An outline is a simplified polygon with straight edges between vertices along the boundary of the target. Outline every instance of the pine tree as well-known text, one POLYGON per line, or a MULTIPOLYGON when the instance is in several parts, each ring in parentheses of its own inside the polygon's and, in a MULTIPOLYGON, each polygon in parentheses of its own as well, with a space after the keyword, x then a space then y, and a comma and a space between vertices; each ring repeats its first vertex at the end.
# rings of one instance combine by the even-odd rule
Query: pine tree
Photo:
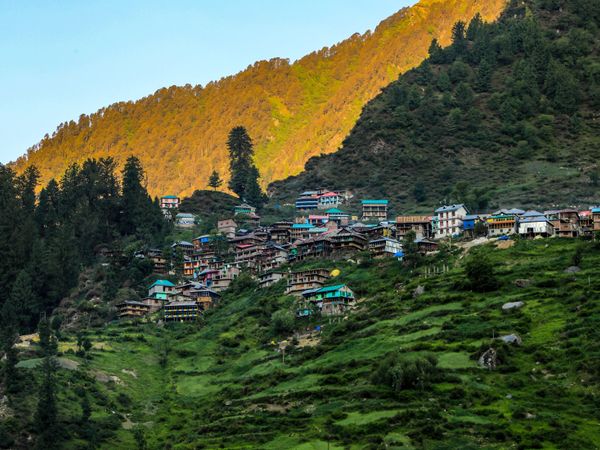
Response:
POLYGON ((429 57, 429 61, 434 64, 445 64, 445 56, 444 52, 437 39, 435 37, 431 43, 428 51, 429 57))
POLYGON ((58 432, 58 423, 57 418, 58 412, 56 396, 56 390, 57 386, 55 377, 57 369, 57 361, 52 357, 45 357, 42 366, 42 382, 39 389, 37 411, 36 409, 35 420, 36 428, 39 432, 38 438, 36 444, 36 448, 46 450, 56 448, 58 432))
POLYGON ((24 327, 31 326, 30 319, 40 313, 39 305, 32 287, 32 279, 27 270, 22 270, 17 277, 9 298, 6 302, 11 304, 14 309, 15 315, 15 325, 18 331, 22 331, 24 327))
POLYGON ((266 201, 265 195, 262 192, 258 182, 259 173, 257 168, 253 166, 249 170, 245 186, 244 200, 257 208, 261 208, 266 201))
POLYGON ((230 132, 227 145, 229 149, 231 178, 229 182, 229 188, 241 198, 257 207, 261 207, 265 203, 264 195, 261 190, 258 182, 260 175, 252 160, 254 152, 252 142, 245 128, 243 127, 235 127, 230 132))
POLYGON ((459 21, 454 24, 452 31, 452 49, 455 56, 460 56, 465 54, 467 50, 467 40, 465 35, 466 29, 465 31, 466 26, 463 21, 459 21))
POLYGON ((213 170, 213 171, 209 179, 208 186, 215 190, 219 188, 222 184, 223 182, 219 174, 216 170, 213 170))
POLYGON ((55 355, 57 351, 57 344, 56 339, 51 330, 49 321, 45 315, 39 322, 38 328, 40 349, 42 355, 48 358, 55 355))

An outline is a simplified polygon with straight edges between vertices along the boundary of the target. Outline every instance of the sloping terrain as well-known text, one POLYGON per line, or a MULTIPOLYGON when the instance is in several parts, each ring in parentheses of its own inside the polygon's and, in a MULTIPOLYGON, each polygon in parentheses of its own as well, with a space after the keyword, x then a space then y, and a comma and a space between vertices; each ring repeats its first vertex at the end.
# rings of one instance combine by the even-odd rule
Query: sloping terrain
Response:
POLYGON ((29 165, 36 165, 42 173, 42 184, 63 173, 68 165, 92 157, 114 156, 120 162, 132 154, 140 158, 148 174, 150 192, 154 195, 172 194, 187 195, 206 186, 212 170, 218 170, 223 178, 228 179, 227 132, 236 125, 246 126, 256 145, 256 162, 265 183, 299 173, 310 156, 335 152, 356 121, 364 104, 401 73, 420 63, 425 57, 432 38, 436 37, 444 44, 449 42, 452 25, 459 20, 468 20, 479 12, 487 20, 494 20, 505 6, 505 0, 424 0, 411 8, 402 10, 385 20, 372 32, 357 34, 334 46, 316 51, 294 62, 279 58, 258 62, 237 74, 203 86, 167 87, 137 101, 116 103, 89 115, 81 115, 79 120, 61 124, 54 133, 48 135, 15 164, 19 172, 29 165))
POLYGON ((486 25, 473 21, 463 32, 457 32, 453 44, 445 49, 432 49, 432 56, 418 67, 402 76, 367 105, 356 125, 337 153, 309 159, 303 174, 270 185, 276 201, 288 201, 303 190, 319 187, 353 190, 357 198, 389 198, 397 212, 427 210, 441 203, 466 202, 473 209, 485 209, 487 205, 543 207, 551 204, 588 206, 597 203, 600 184, 598 108, 600 104, 600 71, 598 21, 600 17, 600 2, 572 0, 555 2, 529 0, 514 3, 498 22, 486 25))
MULTIPOLYGON (((151 448, 262 448, 266 449, 469 448, 593 448, 600 438, 598 407, 600 375, 596 362, 600 356, 597 336, 600 287, 596 269, 600 263, 598 243, 553 239, 537 241, 519 241, 509 249, 497 249, 493 243, 470 251, 477 258, 489 258, 495 269, 499 289, 485 293, 472 292, 465 283, 464 260, 455 251, 428 258, 414 273, 395 260, 364 261, 359 265, 343 262, 320 261, 327 267, 341 269, 340 281, 352 287, 360 299, 358 308, 342 319, 294 323, 299 337, 279 331, 271 316, 276 311, 292 309, 294 300, 283 295, 283 284, 261 291, 243 277, 222 301, 199 325, 114 324, 90 334, 94 347, 88 360, 76 356, 62 342, 63 357, 81 362, 78 371, 61 370, 60 399, 60 418, 71 430, 76 429, 82 385, 91 399, 97 443, 101 448, 133 448, 135 428, 151 448), (489 348, 497 350, 497 367, 493 370, 478 367, 477 360, 489 348), (426 277, 427 268, 451 266, 446 274, 426 277), (498 337, 517 334, 522 344, 503 344, 498 337), (504 312, 505 302, 523 302, 522 308, 504 312), (581 271, 567 274, 577 252, 581 271), (416 376, 411 374, 411 362, 422 364, 416 376), (285 359, 279 350, 287 340, 285 359), (413 294, 418 286, 425 288, 421 295, 413 294), (433 368, 422 361, 433 361, 433 368)), ((75 434, 64 447, 79 448, 86 441, 75 434)))

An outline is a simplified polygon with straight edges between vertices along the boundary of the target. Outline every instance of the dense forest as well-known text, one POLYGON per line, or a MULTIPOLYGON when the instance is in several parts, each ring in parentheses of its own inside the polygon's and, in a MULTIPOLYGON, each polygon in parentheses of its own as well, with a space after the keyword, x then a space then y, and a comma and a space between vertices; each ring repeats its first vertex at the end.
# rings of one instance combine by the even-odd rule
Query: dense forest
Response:
POLYGON ((484 23, 479 16, 468 23, 459 22, 453 28, 451 45, 443 49, 435 39, 430 46, 430 57, 418 67, 403 75, 366 106, 356 126, 345 140, 339 153, 309 159, 304 173, 272 185, 276 201, 289 200, 300 190, 319 186, 354 190, 358 198, 362 196, 390 198, 398 211, 427 210, 443 202, 466 202, 473 211, 491 206, 588 205, 598 201, 597 195, 600 184, 600 132, 598 121, 600 102, 600 82, 599 35, 600 3, 592 0, 535 0, 513 2, 497 23, 484 23))
MULTIPOLYGON (((34 166, 17 176, 8 166, 0 165, 0 255, 0 292, 5 293, 0 299, 2 329, 23 333, 34 330, 41 316, 52 311, 79 281, 79 275, 84 268, 97 263, 100 249, 121 252, 129 247, 138 249, 153 245, 161 245, 170 229, 169 223, 165 221, 157 200, 152 200, 146 190, 144 171, 137 157, 129 157, 123 169, 121 180, 116 173, 116 163, 112 158, 90 159, 80 165, 72 164, 58 182, 53 179, 41 190, 36 202, 36 191, 40 174, 34 166)), ((5 339, 15 338, 13 333, 5 339)))
POLYGON ((506 0, 423 0, 412 8, 402 10, 385 20, 373 31, 355 35, 337 45, 314 52, 293 63, 281 58, 258 62, 237 74, 203 86, 167 87, 135 102, 121 102, 61 124, 54 133, 46 136, 15 164, 19 174, 30 164, 37 166, 44 184, 61 174, 72 162, 81 162, 87 158, 113 157, 121 166, 126 155, 135 154, 143 163, 149 179, 148 190, 153 195, 191 195, 194 190, 207 187, 212 170, 216 170, 228 181, 227 133, 235 126, 244 125, 256 143, 255 163, 262 176, 263 184, 300 172, 310 156, 334 152, 355 123, 364 104, 401 73, 413 67, 425 58, 432 36, 444 44, 449 42, 451 25, 458 20, 468 20, 478 12, 487 20, 496 19, 506 0))

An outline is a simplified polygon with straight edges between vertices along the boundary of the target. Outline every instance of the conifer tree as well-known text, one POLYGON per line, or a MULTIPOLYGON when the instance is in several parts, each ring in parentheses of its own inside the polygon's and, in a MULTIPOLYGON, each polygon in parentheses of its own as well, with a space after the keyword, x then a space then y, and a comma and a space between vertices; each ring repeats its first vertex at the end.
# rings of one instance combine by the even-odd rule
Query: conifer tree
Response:
POLYGON ((57 386, 55 377, 57 369, 57 361, 52 357, 45 357, 42 366, 42 380, 38 394, 38 403, 35 418, 36 428, 39 432, 36 444, 36 448, 46 450, 56 448, 58 432, 58 410, 56 396, 56 390, 57 386))
POLYGON ((243 200, 253 204, 253 206, 260 207, 264 202, 264 195, 261 190, 258 181, 260 176, 258 171, 253 162, 253 157, 254 151, 251 139, 244 127, 239 126, 232 129, 229 136, 227 145, 229 149, 231 178, 229 182, 229 188, 239 196, 243 200))
POLYGON ((213 170, 213 171, 209 179, 208 186, 214 189, 215 190, 219 188, 222 184, 223 182, 219 174, 216 170, 213 170))

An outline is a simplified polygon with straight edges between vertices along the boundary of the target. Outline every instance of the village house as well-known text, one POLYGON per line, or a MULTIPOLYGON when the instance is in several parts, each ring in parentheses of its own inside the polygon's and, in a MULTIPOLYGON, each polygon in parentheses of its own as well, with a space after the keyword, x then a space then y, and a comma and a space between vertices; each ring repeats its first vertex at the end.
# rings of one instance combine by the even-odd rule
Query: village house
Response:
POLYGON ((178 208, 180 203, 180 199, 176 196, 172 195, 167 195, 160 198, 160 207, 163 211, 178 208))
POLYGON ((178 301, 176 302, 170 302, 165 305, 164 310, 164 318, 166 322, 176 321, 181 322, 196 321, 199 315, 199 308, 197 302, 193 301, 178 301))
POLYGON ((554 236, 554 227, 553 225, 544 214, 537 211, 527 211, 521 217, 518 224, 518 231, 520 236, 529 238, 554 236))
POLYGON ((125 301, 118 304, 117 308, 119 312, 119 318, 123 319, 127 319, 136 318, 142 317, 150 313, 151 306, 145 303, 137 301, 125 301))
POLYGON ((326 224, 329 220, 328 216, 326 215, 309 215, 308 218, 307 222, 315 226, 322 226, 326 224))
POLYGON ((178 213, 175 217, 175 225, 179 228, 193 228, 195 225, 195 217, 193 214, 189 213, 178 213))
POLYGON ((310 233, 310 229, 315 228, 315 226, 309 223, 294 223, 291 228, 290 231, 291 240, 294 241, 302 239, 307 239, 311 237, 310 233))
POLYGON ((344 226, 349 225, 350 215, 336 208, 330 208, 325 211, 325 214, 330 222, 335 222, 339 226, 344 226))
POLYGON ((319 198, 318 191, 305 191, 296 199, 295 206, 297 210, 314 210, 318 209, 319 202, 319 198))
POLYGON ((597 232, 600 231, 600 207, 593 207, 595 208, 591 208, 593 227, 593 232, 597 232))
POLYGON ((544 214, 548 219, 554 228, 554 235, 566 238, 574 238, 579 236, 581 232, 579 212, 573 209, 564 209, 562 210, 555 210, 545 211, 544 214))
POLYGON ((150 287, 148 293, 148 297, 163 300, 168 300, 171 296, 175 295, 175 286, 172 282, 163 279, 159 279, 154 282, 150 287))
POLYGON ((587 236, 591 236, 593 232, 593 216, 591 210, 585 210, 583 211, 579 211, 579 222, 581 234, 587 236))
POLYGON ((244 235, 240 235, 228 240, 229 245, 256 245, 265 242, 265 237, 256 233, 249 233, 244 235))
MULTIPOLYGON (((372 226, 360 233, 366 235, 367 239, 372 240, 384 237, 387 238, 396 238, 396 226, 393 224, 387 222, 383 222, 378 225, 372 226)), ((351 228, 355 231, 359 231, 354 228, 351 228)))
POLYGON ((258 259, 258 270, 261 272, 270 271, 279 267, 288 262, 289 254, 287 249, 273 242, 268 242, 263 249, 261 254, 258 259))
POLYGON ((221 220, 217 222, 217 229, 219 233, 223 235, 227 238, 231 238, 235 237, 236 232, 237 228, 237 223, 232 219, 227 219, 225 220, 221 220))
POLYGON ((218 270, 211 277, 211 283, 210 287, 217 292, 221 292, 228 288, 235 278, 239 276, 241 272, 239 266, 235 264, 226 264, 218 270))
MULTIPOLYGON (((311 303, 318 308, 323 316, 343 315, 353 303, 354 304, 355 299, 353 291, 344 284, 336 285, 307 290, 302 293, 305 302, 311 303)), ((303 312, 307 309, 304 304, 301 308, 303 312)))
POLYGON ((239 205, 234 207, 234 215, 248 215, 253 214, 256 212, 256 208, 247 204, 248 203, 243 203, 239 205))
POLYGON ((387 220, 388 208, 388 200, 362 200, 362 221, 383 221, 387 220))
POLYGON ((438 243, 434 241, 427 239, 423 238, 421 239, 416 239, 415 242, 417 244, 417 248, 419 253, 424 255, 428 253, 437 251, 438 249, 438 243))
POLYGON ((309 289, 321 288, 330 277, 329 271, 326 269, 319 268, 315 269, 310 269, 288 273, 288 285, 286 290, 286 294, 293 295, 301 295, 302 292, 309 289))
POLYGON ((364 235, 353 230, 347 227, 344 227, 327 234, 327 236, 331 243, 331 248, 334 255, 339 256, 350 255, 365 250, 368 245, 368 239, 364 235))
POLYGON ((462 222, 462 232, 465 237, 473 238, 475 233, 475 225, 481 222, 480 215, 472 215, 468 214, 463 217, 462 222))
POLYGON ((435 239, 443 239, 459 235, 462 229, 463 218, 468 214, 468 211, 463 204, 451 205, 443 206, 435 210, 435 212, 437 219, 437 225, 435 233, 435 239))
POLYGON ((258 276, 259 288, 266 288, 272 286, 278 282, 282 279, 287 278, 287 272, 282 272, 270 271, 262 274, 258 276))
POLYGON ((204 311, 212 307, 217 304, 221 296, 218 292, 204 287, 199 287, 189 291, 188 297, 196 302, 200 311, 204 311))
POLYGON ((195 247, 193 243, 186 241, 179 241, 172 244, 171 247, 173 251, 174 252, 178 250, 180 250, 183 254, 187 256, 191 256, 194 252, 195 251, 195 247))
POLYGON ((368 248, 371 254, 375 257, 392 257, 397 255, 402 252, 402 244, 395 239, 390 238, 386 237, 382 237, 377 239, 371 240, 368 245, 368 248))
POLYGON ((343 201, 342 197, 339 193, 328 191, 318 196, 318 209, 326 209, 340 205, 343 201))
POLYGON ((402 216, 398 216, 395 223, 396 227, 396 236, 400 239, 404 237, 409 231, 413 231, 415 234, 417 239, 426 238, 430 238, 433 236, 432 229, 432 216, 428 215, 404 215, 402 216))
POLYGON ((258 244, 237 244, 235 247, 235 263, 245 267, 251 270, 258 270, 259 260, 261 257, 266 245, 265 243, 260 243, 258 244))
POLYGON ((288 244, 291 240, 291 229, 293 222, 281 221, 273 224, 269 230, 270 240, 280 245, 288 244))
POLYGON ((166 262, 166 258, 164 258, 161 249, 148 249, 147 251, 141 252, 136 253, 135 257, 142 259, 147 259, 151 261, 153 265, 153 273, 160 275, 164 275, 167 273, 166 262))
POLYGON ((486 219, 486 223, 488 230, 488 237, 494 237, 504 235, 511 235, 517 232, 519 217, 525 212, 518 209, 511 209, 507 210, 503 209, 493 213, 486 219))
POLYGON ((299 261, 309 258, 326 258, 332 255, 332 243, 328 234, 321 234, 311 238, 302 240, 296 243, 294 247, 290 250, 290 258, 299 261))

